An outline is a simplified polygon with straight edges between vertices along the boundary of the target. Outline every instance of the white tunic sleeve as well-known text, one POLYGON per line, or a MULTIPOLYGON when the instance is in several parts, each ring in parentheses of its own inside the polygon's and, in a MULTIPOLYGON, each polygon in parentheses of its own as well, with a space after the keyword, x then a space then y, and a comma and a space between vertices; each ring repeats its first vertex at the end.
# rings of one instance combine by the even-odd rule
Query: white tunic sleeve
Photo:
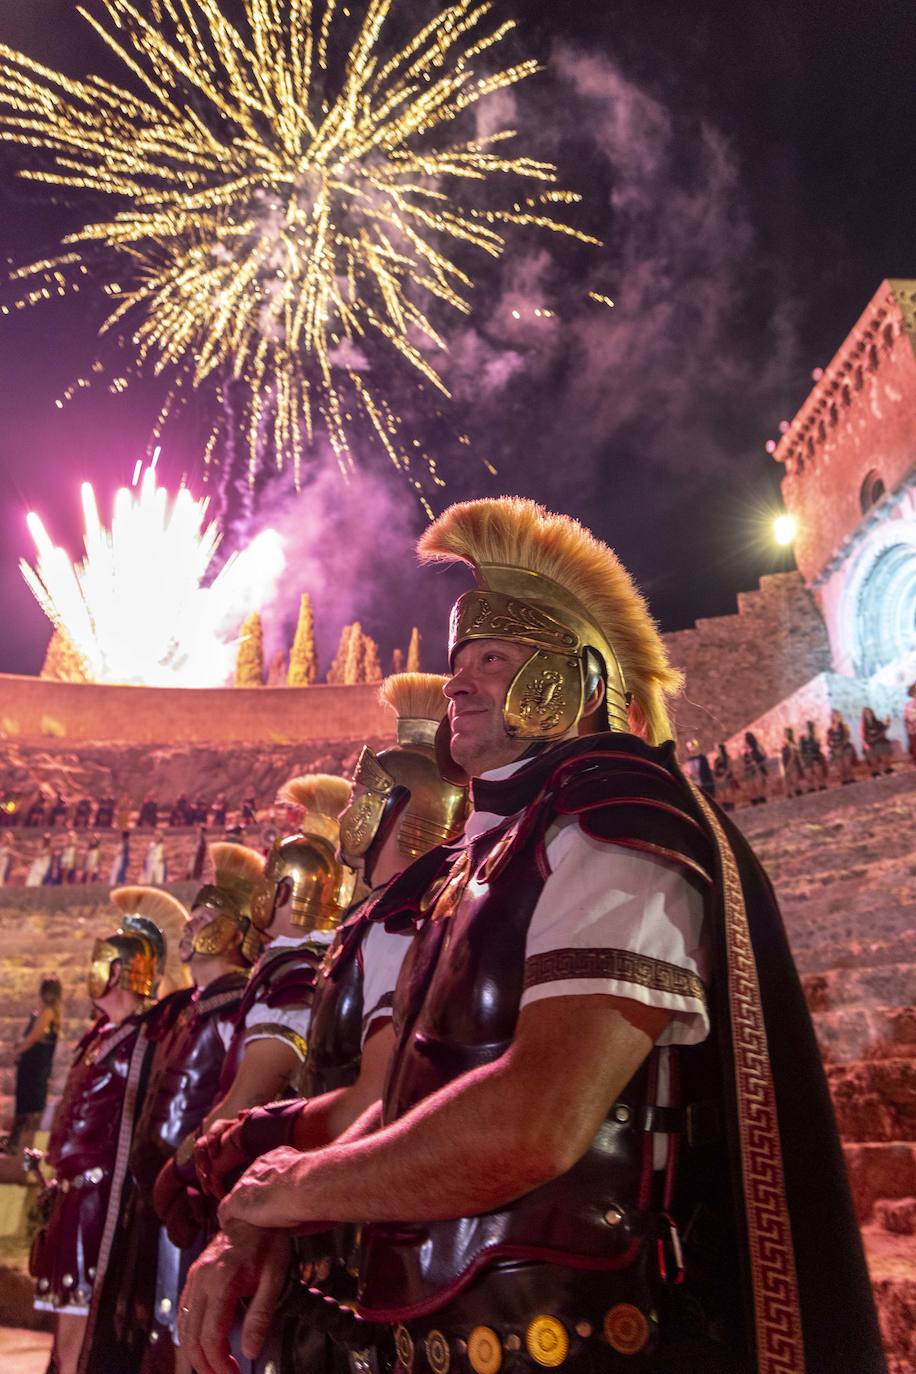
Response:
POLYGON ((311 1015, 311 1007, 300 1007, 272 1008, 265 1002, 256 1002, 250 1009, 245 1019, 245 1032, 244 1041, 246 1045, 256 1040, 277 1039, 289 1044, 301 1062, 306 1060, 308 1049, 308 1037, 311 1015))
POLYGON ((410 946, 410 936, 388 933, 381 924, 372 924, 363 942, 362 953, 364 972, 363 995, 362 1043, 364 1044, 370 1025, 381 1020, 391 1018, 395 990, 403 961, 410 946))
POLYGON ((674 863, 616 845, 599 842, 584 834, 576 821, 570 818, 548 833, 547 856, 550 873, 533 913, 526 944, 525 984, 521 1006, 550 997, 603 993, 669 1009, 675 1014, 658 1041, 659 1045, 700 1043, 709 1032, 705 985, 708 980, 708 958, 704 943, 704 899, 674 863))

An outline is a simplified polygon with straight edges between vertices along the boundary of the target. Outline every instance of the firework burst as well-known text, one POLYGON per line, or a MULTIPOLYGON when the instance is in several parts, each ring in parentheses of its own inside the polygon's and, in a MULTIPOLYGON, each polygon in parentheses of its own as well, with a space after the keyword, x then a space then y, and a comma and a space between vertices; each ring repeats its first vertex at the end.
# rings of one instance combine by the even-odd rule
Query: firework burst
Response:
POLYGON ((46 615, 74 647, 88 680, 154 686, 218 686, 226 683, 233 666, 239 625, 246 614, 271 600, 286 563, 280 538, 274 530, 263 530, 243 551, 230 557, 216 576, 205 586, 221 538, 216 521, 206 521, 208 504, 182 487, 170 503, 167 489, 158 486, 153 464, 141 475, 136 493, 124 487, 116 495, 110 529, 101 524, 94 488, 87 482, 82 485, 85 557, 75 565, 63 549, 54 545, 37 513, 31 512, 26 519, 38 553, 36 568, 21 560, 22 574, 46 615))
MULTIPOLYGON (((436 356, 446 347, 442 321, 452 312, 469 313, 474 253, 501 256, 509 226, 531 226, 595 242, 557 217, 557 208, 579 198, 558 188, 553 164, 503 152, 512 130, 473 137, 473 108, 491 94, 511 88, 538 69, 535 60, 494 66, 492 56, 514 24, 495 20, 488 0, 456 0, 404 41, 391 41, 395 0, 363 0, 358 19, 337 0, 239 0, 239 23, 231 22, 215 0, 153 0, 150 22, 127 0, 100 0, 99 16, 79 10, 129 71, 130 90, 94 76, 74 81, 0 45, 0 139, 27 147, 44 162, 19 174, 89 196, 104 212, 64 239, 63 252, 18 270, 23 304, 86 285, 87 263, 112 301, 102 331, 127 341, 138 368, 164 376, 168 391, 157 430, 197 388, 241 388, 248 474, 291 461, 296 482, 318 425, 327 435, 342 470, 352 463, 349 434, 358 414, 366 421, 391 462, 419 484, 389 380, 395 362, 423 386, 448 394, 436 356)), ((219 421, 205 447, 208 462, 220 453, 219 421)))

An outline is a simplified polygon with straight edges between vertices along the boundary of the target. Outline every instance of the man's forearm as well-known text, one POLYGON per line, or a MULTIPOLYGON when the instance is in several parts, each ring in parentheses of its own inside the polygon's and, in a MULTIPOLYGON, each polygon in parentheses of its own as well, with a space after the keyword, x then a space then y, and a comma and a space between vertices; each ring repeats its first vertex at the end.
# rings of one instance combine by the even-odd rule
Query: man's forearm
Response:
POLYGON ((612 1102, 642 1062, 668 1016, 648 1036, 613 1009, 614 998, 561 999, 606 1004, 593 1009, 564 1036, 553 1038, 552 1023, 559 1014, 532 1007, 526 1044, 517 1041, 501 1059, 466 1074, 426 1098, 397 1121, 359 1139, 345 1138, 326 1148, 298 1156, 288 1149, 268 1154, 252 1167, 223 1205, 226 1214, 262 1226, 283 1227, 311 1221, 418 1221, 477 1214, 503 1205, 564 1172, 584 1153, 612 1102))

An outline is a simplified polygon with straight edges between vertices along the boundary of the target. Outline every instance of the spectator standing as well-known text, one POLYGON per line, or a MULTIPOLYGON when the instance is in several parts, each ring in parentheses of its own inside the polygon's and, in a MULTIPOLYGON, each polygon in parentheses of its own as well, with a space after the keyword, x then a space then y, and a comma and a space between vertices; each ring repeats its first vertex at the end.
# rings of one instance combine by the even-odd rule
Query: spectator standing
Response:
POLYGON ((785 726, 784 735, 784 740, 781 751, 782 767, 786 796, 800 796, 803 791, 804 773, 800 751, 794 736, 794 728, 785 726))
POLYGON ((144 800, 139 813, 138 826, 142 828, 149 828, 155 830, 158 824, 158 805, 152 794, 147 794, 144 800))
POLYGON ((713 763, 713 770, 716 800, 724 810, 730 812, 734 810, 740 788, 734 769, 733 762, 728 752, 724 742, 720 742, 716 756, 713 763))
POLYGON ((76 881, 77 863, 77 839, 75 830, 69 829, 60 858, 61 874, 61 879, 64 884, 71 884, 76 881))
POLYGON ((872 777, 877 777, 882 772, 891 774, 891 745, 886 736, 890 726, 890 719, 881 720, 877 718, 872 708, 867 706, 862 711, 860 730, 863 749, 872 777))
POLYGON ((148 886, 163 885, 167 880, 167 872, 164 840, 161 832, 157 829, 148 847, 144 863, 142 882, 148 886))
POLYGON ((14 847, 14 838, 12 832, 7 829, 0 842, 0 887, 6 886, 11 872, 13 860, 16 855, 14 847))
POLYGON ((208 851, 207 830, 205 825, 201 824, 199 828, 197 847, 188 873, 188 879, 198 881, 202 879, 208 851))
POLYGON ((11 1154, 32 1144, 47 1102, 48 1084, 54 1055, 61 1027, 62 985, 57 977, 43 977, 39 989, 39 1006, 30 1016, 23 1038, 13 1051, 17 1059, 15 1093, 15 1118, 6 1148, 11 1154))
POLYGON ((827 764, 819 738, 817 737, 815 723, 809 719, 806 723, 806 732, 799 741, 799 746, 802 763, 808 783, 808 790, 826 790, 828 773, 827 764))
POLYGON ((91 809, 91 803, 89 797, 83 797, 77 802, 74 812, 73 824, 75 829, 88 829, 90 823, 91 809))
POLYGON ((767 800, 767 785, 768 773, 766 757, 752 731, 747 731, 744 736, 745 746, 742 754, 744 782, 751 805, 765 804, 767 800))
POLYGON ((851 784, 854 780, 854 773, 857 756, 849 728, 839 710, 835 709, 831 712, 831 723, 827 733, 827 739, 830 761, 834 766, 835 770, 843 785, 851 784))
POLYGON ((60 791, 57 791, 55 800, 52 806, 49 816, 49 823, 52 828, 57 826, 58 821, 64 822, 67 816, 68 804, 60 791))
POLYGON ((908 689, 908 699, 904 707, 903 716, 909 751, 912 762, 916 765, 916 681, 908 689))
POLYGON ((701 751, 698 740, 694 738, 688 741, 686 745, 686 755, 684 770, 693 783, 709 796, 715 796, 715 783, 714 776, 705 752, 701 751))
POLYGON ((83 883, 93 883, 99 881, 100 875, 100 843, 98 835, 92 834, 89 838, 83 864, 82 877, 83 883))
POLYGON ((44 885, 48 882, 52 859, 52 842, 50 832, 46 832, 43 837, 41 849, 32 861, 27 873, 25 885, 31 887, 36 887, 44 885))
POLYGON ((111 868, 109 884, 113 887, 123 884, 127 881, 130 858, 130 832, 126 829, 122 829, 120 847, 111 868))
POLYGON ((100 798, 97 806, 95 823, 96 829, 111 828, 113 823, 115 802, 114 797, 106 795, 100 798))
POLYGON ((31 827, 36 828, 44 826, 45 822, 45 799, 43 794, 39 792, 38 797, 31 804, 26 814, 24 823, 26 827, 31 827))

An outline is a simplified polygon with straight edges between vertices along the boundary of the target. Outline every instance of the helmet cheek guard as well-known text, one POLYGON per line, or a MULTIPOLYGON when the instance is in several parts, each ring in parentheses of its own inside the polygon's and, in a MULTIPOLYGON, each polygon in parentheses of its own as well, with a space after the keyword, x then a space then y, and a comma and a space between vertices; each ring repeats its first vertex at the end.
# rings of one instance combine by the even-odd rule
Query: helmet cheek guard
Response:
POLYGON ((344 863, 352 866, 367 855, 381 827, 387 806, 396 786, 395 780, 382 764, 374 751, 367 744, 361 751, 353 776, 350 801, 340 817, 339 850, 344 863))
POLYGON ((579 654, 563 655, 537 649, 525 662, 510 684, 503 705, 503 718, 506 731, 512 738, 546 741, 562 738, 575 726, 581 715, 585 699, 585 678, 583 658, 579 654))
POLYGON ((367 883, 372 884, 372 873, 379 853, 386 840, 396 827, 410 800, 410 791, 402 785, 396 785, 388 795, 381 810, 381 814, 370 842, 363 855, 364 875, 367 883))

